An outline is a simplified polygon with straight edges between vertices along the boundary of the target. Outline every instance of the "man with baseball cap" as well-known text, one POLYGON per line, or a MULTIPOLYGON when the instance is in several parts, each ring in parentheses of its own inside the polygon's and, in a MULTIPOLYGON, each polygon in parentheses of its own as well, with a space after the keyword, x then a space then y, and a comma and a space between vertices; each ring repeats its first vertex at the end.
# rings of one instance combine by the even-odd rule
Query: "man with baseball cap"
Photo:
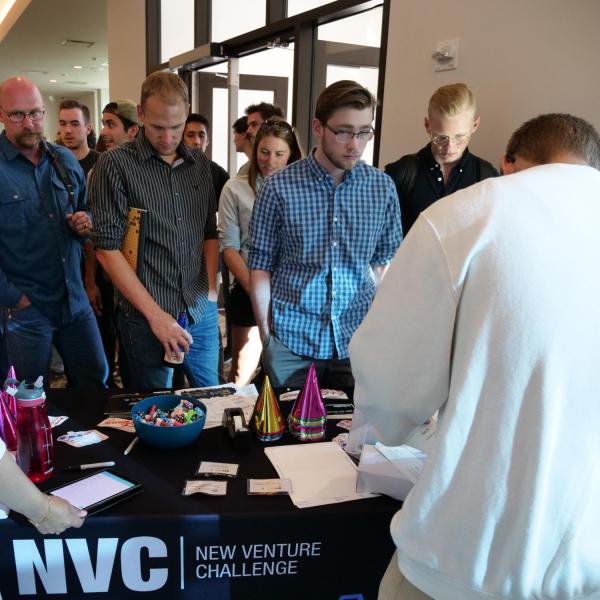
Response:
POLYGON ((102 115, 102 120, 103 126, 101 132, 101 136, 106 148, 111 149, 135 138, 142 124, 137 115, 137 105, 133 101, 126 99, 112 101, 108 103, 103 110, 102 115))

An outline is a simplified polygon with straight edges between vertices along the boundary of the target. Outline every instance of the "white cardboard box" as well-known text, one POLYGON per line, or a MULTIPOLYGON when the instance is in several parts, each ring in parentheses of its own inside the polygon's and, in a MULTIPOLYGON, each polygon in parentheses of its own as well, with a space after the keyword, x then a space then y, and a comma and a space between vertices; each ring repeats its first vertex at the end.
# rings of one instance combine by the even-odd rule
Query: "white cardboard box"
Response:
MULTIPOLYGON (((374 445, 364 444, 358 468, 357 485, 357 492, 362 493, 366 492, 384 494, 398 500, 404 500, 412 488, 416 480, 415 471, 415 462, 424 463, 425 455, 411 448, 410 450, 413 456, 409 456, 405 459, 397 458, 393 461, 388 458, 374 445), (410 468, 404 470, 404 465, 410 468)), ((397 449, 381 447, 394 453, 397 449)))

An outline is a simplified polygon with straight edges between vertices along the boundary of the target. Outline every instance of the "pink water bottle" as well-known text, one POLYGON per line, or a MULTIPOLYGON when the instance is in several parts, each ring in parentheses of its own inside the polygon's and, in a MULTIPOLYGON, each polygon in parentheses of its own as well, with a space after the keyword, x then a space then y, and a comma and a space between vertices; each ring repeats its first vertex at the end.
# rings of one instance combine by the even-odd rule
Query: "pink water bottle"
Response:
POLYGON ((17 462, 21 468, 32 481, 37 483, 47 479, 53 474, 53 446, 52 433, 46 409, 46 398, 43 388, 43 378, 39 377, 33 384, 22 381, 16 392, 17 408, 17 462))

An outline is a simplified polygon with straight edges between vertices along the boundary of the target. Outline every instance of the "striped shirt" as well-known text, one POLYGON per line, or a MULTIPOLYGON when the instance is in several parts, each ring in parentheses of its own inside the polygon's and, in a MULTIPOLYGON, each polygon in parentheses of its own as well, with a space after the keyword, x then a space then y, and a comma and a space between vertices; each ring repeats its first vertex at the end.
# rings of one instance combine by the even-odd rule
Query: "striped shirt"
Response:
POLYGON ((272 330, 293 353, 318 359, 347 358, 349 340, 370 307, 375 291, 373 266, 386 265, 391 261, 402 239, 398 198, 393 181, 385 174, 361 161, 346 174, 338 186, 312 155, 292 164, 265 180, 256 200, 250 226, 249 269, 271 271, 271 296, 272 330))
MULTIPOLYGON (((89 201, 94 217, 93 242, 98 249, 119 250, 126 231, 128 209, 134 207, 146 210, 145 245, 142 265, 138 275, 143 285, 161 308, 173 316, 187 309, 194 322, 199 322, 207 302, 208 282, 202 244, 208 239, 217 239, 216 222, 216 203, 208 159, 201 151, 189 148, 181 142, 177 149, 177 158, 171 166, 161 159, 142 133, 134 140, 102 154, 94 168, 90 184, 89 201)), ((136 310, 122 294, 118 293, 118 302, 126 314, 137 314, 136 310)))

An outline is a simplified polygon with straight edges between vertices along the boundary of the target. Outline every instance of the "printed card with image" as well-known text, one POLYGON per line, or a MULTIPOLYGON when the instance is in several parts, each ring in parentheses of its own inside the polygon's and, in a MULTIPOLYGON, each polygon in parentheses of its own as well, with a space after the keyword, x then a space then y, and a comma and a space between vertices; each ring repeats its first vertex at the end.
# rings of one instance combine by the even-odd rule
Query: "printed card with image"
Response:
POLYGON ((135 433, 135 428, 131 419, 113 417, 109 417, 100 422, 97 426, 102 427, 112 428, 124 431, 131 433, 135 433))
POLYGON ((48 416, 51 427, 52 428, 54 428, 60 425, 65 422, 68 418, 67 416, 48 416))
POLYGON ((66 434, 58 437, 57 440, 68 444, 74 447, 81 447, 98 443, 107 439, 108 439, 108 436, 96 430, 89 430, 87 431, 69 432, 66 434))

